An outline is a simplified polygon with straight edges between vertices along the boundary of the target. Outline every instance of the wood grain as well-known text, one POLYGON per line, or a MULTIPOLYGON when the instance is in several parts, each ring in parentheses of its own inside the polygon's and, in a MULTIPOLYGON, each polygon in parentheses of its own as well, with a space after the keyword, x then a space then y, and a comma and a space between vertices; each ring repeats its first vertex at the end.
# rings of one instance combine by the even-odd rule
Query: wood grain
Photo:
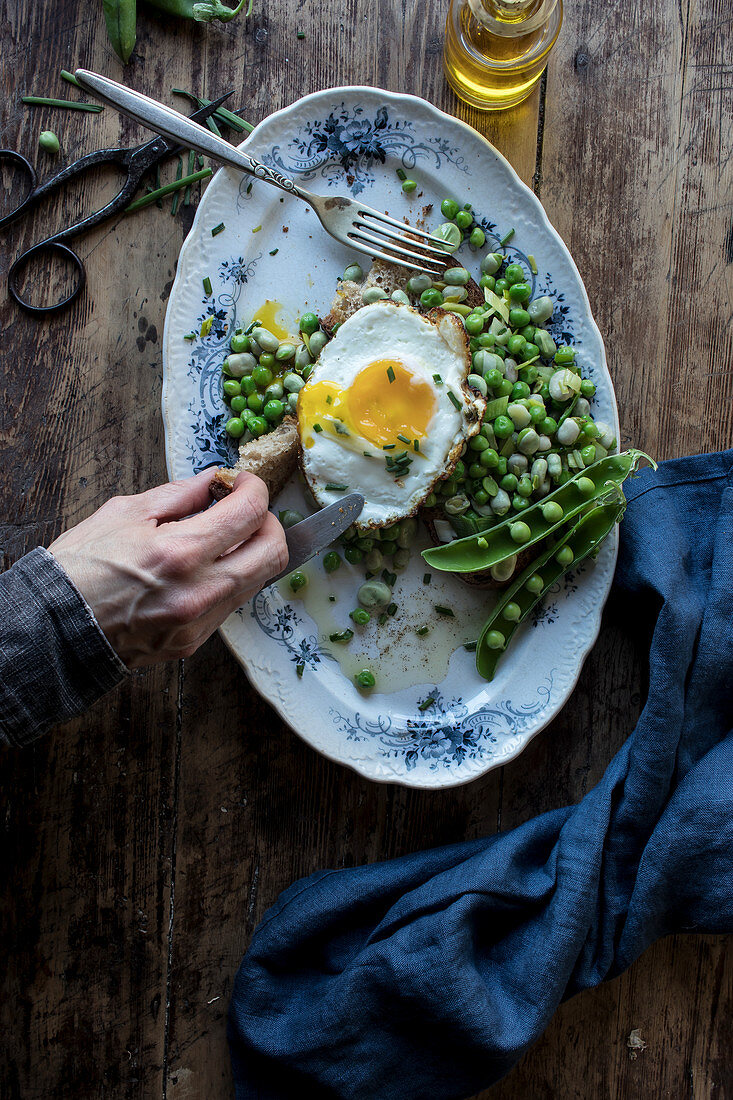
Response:
MULTIPOLYGON (((136 677, 85 716, 25 752, 4 754, 3 1043, 0 1098, 174 1097, 219 1100, 232 1095, 223 1024, 234 973, 257 922, 286 885, 320 867, 350 866, 511 827, 545 809, 578 800, 597 780, 638 717, 645 693, 645 648, 613 605, 570 704, 514 765, 458 790, 428 793, 374 785, 318 756, 278 721, 217 637, 190 661, 136 677)), ((597 0, 566 6, 565 25, 543 89, 514 111, 485 115, 459 104, 441 77, 444 4, 406 0, 310 5, 294 0, 257 7, 249 19, 207 27, 178 23, 141 7, 136 51, 125 74, 106 43, 100 14, 67 0, 49 5, 0 4, 3 54, 1 143, 34 152, 40 128, 57 128, 67 159, 106 143, 144 141, 143 133, 108 110, 99 116, 36 113, 20 107, 18 91, 75 96, 55 75, 82 62, 169 101, 174 85, 216 95, 228 87, 253 123, 311 90, 359 82, 423 96, 473 125, 500 149, 539 194, 579 265, 607 346, 626 437, 661 457, 731 444, 731 171, 730 13, 724 1, 606 5, 597 0)), ((2 305, 6 387, 0 414, 3 566, 83 517, 114 492, 136 492, 164 479, 160 394, 160 343, 167 294, 193 209, 150 208, 82 241, 90 292, 64 316, 44 324, 2 305)), ((733 1097, 730 1065, 733 970, 722 938, 683 936, 658 943, 625 976, 563 1005, 539 1044, 483 1098, 733 1097), (625 1041, 637 1026, 648 1047, 632 1062, 625 1041)), ((91 179, 1 239, 3 270, 21 247, 101 202, 113 183, 91 179)))

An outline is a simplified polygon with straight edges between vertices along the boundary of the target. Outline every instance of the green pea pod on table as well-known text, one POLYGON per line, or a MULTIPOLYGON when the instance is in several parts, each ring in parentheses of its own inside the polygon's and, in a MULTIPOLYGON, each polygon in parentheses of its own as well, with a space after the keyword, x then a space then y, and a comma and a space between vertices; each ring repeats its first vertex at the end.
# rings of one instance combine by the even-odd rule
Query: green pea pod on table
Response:
POLYGON ((487 570, 517 553, 519 549, 527 549, 565 525, 594 502, 603 502, 607 495, 614 492, 635 471, 643 458, 655 465, 651 458, 640 451, 631 449, 620 454, 607 456, 582 469, 564 484, 517 515, 510 517, 490 528, 423 551, 422 556, 430 566, 443 571, 469 573, 487 570))
POLYGON ((476 669, 485 680, 492 681, 500 655, 505 652, 518 627, 525 621, 532 610, 544 597, 552 586, 570 569, 597 551, 603 541, 622 517, 626 503, 621 488, 616 488, 611 499, 590 508, 554 542, 532 561, 503 594, 483 628, 476 647, 476 669))
POLYGON ((247 3, 246 16, 250 15, 254 0, 240 0, 236 7, 230 8, 219 0, 145 0, 149 5, 170 15, 191 19, 200 22, 211 22, 215 21, 228 22, 236 16, 247 3))
POLYGON ((136 39, 136 0, 102 0, 103 10, 108 37, 111 45, 123 63, 127 63, 134 47, 136 39))

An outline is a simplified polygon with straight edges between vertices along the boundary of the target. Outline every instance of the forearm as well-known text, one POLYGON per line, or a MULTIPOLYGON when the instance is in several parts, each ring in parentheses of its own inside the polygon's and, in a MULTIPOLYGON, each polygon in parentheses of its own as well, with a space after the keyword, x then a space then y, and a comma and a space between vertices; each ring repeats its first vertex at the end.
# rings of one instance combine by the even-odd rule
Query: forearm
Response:
POLYGON ((27 744, 53 726, 76 716, 123 679, 127 670, 110 645, 97 623, 91 610, 51 553, 39 548, 28 554, 0 577, 0 743, 19 745, 27 744))

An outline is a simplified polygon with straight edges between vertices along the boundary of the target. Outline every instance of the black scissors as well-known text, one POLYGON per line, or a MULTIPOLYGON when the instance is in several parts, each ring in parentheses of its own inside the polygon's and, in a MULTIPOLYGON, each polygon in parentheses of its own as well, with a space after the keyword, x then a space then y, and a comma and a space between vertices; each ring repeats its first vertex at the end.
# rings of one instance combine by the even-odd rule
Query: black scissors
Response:
MULTIPOLYGON (((0 219, 0 229, 14 220, 62 187, 68 181, 100 165, 114 165, 128 175, 116 196, 102 208, 82 220, 34 245, 17 257, 8 271, 8 290, 11 297, 21 308, 35 315, 47 315, 65 308, 77 298, 85 286, 86 276, 84 265, 79 256, 65 243, 121 212, 129 205, 146 173, 158 163, 182 151, 183 147, 161 136, 134 148, 112 148, 99 150, 86 155, 63 169, 38 186, 36 172, 27 159, 14 150, 0 148, 0 163, 8 163, 22 169, 30 185, 27 195, 14 210, 0 219), (29 261, 38 255, 52 253, 71 262, 77 273, 76 285, 68 296, 49 306, 36 306, 22 298, 19 288, 19 279, 29 261)), ((205 121, 230 97, 231 91, 194 112, 190 117, 197 122, 205 121)))

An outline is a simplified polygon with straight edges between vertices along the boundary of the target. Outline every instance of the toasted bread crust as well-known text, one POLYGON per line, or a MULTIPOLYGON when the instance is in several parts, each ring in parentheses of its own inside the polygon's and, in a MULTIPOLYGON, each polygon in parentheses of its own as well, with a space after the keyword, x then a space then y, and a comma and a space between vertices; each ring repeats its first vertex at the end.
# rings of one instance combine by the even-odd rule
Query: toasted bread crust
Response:
POLYGON ((259 438, 251 440, 240 447, 239 460, 233 468, 220 468, 214 473, 210 486, 211 495, 218 500, 231 493, 238 473, 246 470, 260 477, 266 483, 271 501, 280 493, 296 468, 299 448, 297 423, 294 417, 287 416, 275 430, 259 438))

